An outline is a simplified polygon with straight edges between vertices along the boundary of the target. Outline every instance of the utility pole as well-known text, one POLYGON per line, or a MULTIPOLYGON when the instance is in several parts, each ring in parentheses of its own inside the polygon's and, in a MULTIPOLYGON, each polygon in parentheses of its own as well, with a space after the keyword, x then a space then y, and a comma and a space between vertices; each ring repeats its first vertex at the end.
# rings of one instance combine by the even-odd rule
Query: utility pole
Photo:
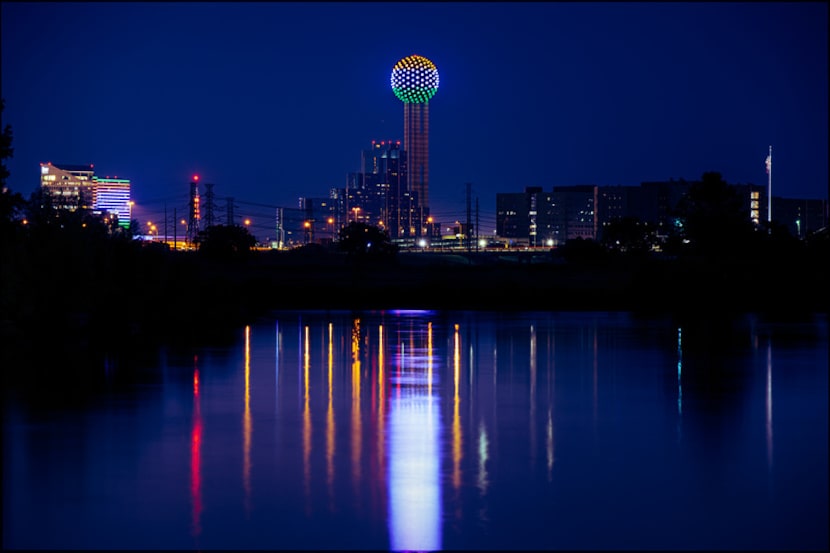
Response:
POLYGON ((165 201, 164 208, 164 242, 166 245, 167 241, 168 232, 167 225, 168 220, 167 211, 167 206, 165 201))
POLYGON ((479 199, 480 198, 476 197, 475 208, 475 237, 476 251, 480 250, 479 249, 479 199))
POLYGON ((768 191, 767 193, 768 207, 767 220, 770 224, 772 220, 772 153, 772 147, 770 144, 769 149, 769 153, 766 159, 766 170, 768 177, 768 191))
POLYGON ((471 183, 467 182, 466 185, 466 227, 465 231, 466 247, 468 252, 472 251, 471 250, 471 183))
POLYGON ((177 217, 177 212, 175 206, 173 209, 173 218, 174 240, 174 251, 177 251, 177 228, 178 224, 177 217))
POLYGON ((227 197, 227 226, 233 226, 234 224, 233 201, 233 197, 227 197))
POLYGON ((349 221, 349 182, 350 178, 347 173, 346 181, 345 196, 344 201, 345 199, 345 224, 341 223, 341 227, 342 226, 348 225, 349 221))
POLYGON ((284 245, 283 213, 283 208, 278 207, 276 210, 276 223, 277 245, 277 249, 282 249, 284 245))

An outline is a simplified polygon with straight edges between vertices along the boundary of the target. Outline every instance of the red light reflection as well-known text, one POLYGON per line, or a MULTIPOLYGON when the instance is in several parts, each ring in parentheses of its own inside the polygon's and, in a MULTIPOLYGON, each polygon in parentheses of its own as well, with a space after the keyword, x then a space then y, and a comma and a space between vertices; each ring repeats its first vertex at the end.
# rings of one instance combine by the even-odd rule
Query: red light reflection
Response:
POLYGON ((199 536, 202 530, 201 525, 201 514, 203 509, 201 487, 201 448, 203 424, 200 409, 199 371, 197 366, 194 370, 193 386, 194 404, 194 409, 193 424, 191 436, 191 486, 192 512, 192 531, 194 536, 199 536))

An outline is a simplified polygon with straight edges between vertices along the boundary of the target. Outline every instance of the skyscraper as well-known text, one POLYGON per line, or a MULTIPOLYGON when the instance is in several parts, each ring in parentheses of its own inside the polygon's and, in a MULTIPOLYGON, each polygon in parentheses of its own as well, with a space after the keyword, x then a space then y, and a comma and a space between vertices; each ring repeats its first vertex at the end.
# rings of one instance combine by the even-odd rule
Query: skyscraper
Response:
POLYGON ((372 213, 376 215, 380 225, 387 230, 393 239, 408 235, 412 225, 411 203, 406 180, 406 155, 400 141, 372 141, 371 149, 361 151, 361 165, 363 184, 371 201, 366 207, 372 213))
MULTIPOLYGON (((412 55, 399 60, 395 65, 391 75, 391 83, 394 94, 404 103, 404 149, 407 154, 407 186, 418 205, 421 219, 425 219, 428 214, 429 204, 429 101, 436 93, 439 83, 439 76, 435 64, 424 56, 412 55)), ((415 233, 419 234, 424 224, 422 220, 417 225, 415 233)))
POLYGON ((131 183, 129 179, 107 178, 102 178, 93 176, 93 180, 95 192, 95 198, 94 211, 106 215, 107 213, 117 216, 119 225, 126 228, 129 227, 131 220, 131 183))

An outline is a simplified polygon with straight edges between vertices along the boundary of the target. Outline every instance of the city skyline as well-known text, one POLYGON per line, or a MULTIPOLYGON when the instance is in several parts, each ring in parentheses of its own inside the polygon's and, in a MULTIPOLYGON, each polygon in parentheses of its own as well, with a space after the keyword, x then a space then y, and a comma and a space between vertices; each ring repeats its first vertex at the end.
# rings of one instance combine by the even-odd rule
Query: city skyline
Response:
POLYGON ((320 196, 344 183, 348 173, 357 169, 362 146, 372 140, 404 138, 399 102, 388 90, 389 69, 396 60, 417 51, 441 68, 441 102, 434 109, 430 132, 430 208, 437 219, 446 221, 464 214, 466 181, 485 212, 494 212, 496 193, 581 184, 624 185, 674 178, 697 180, 704 171, 719 171, 729 183, 765 184, 767 146, 775 148, 773 197, 827 198, 827 7, 823 4, 490 4, 73 4, 3 3, 3 122, 14 130, 9 188, 27 195, 37 187, 39 163, 96 163, 96 174, 129 177, 137 204, 159 209, 164 198, 186 196, 192 174, 216 184, 217 194, 259 203, 293 206, 301 196, 320 196), (377 31, 358 35, 338 30, 349 20, 377 31))

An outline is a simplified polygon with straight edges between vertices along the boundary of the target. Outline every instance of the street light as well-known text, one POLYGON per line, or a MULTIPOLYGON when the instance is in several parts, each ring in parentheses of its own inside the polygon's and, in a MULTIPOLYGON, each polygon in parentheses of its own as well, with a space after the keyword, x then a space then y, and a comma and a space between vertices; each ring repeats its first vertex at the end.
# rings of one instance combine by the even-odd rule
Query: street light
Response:
POLYGON ((185 219, 181 219, 180 222, 183 225, 184 229, 184 249, 187 250, 187 222, 185 219))
POLYGON ((305 244, 309 244, 309 239, 311 228, 311 222, 307 220, 303 222, 303 225, 305 233, 305 244))

